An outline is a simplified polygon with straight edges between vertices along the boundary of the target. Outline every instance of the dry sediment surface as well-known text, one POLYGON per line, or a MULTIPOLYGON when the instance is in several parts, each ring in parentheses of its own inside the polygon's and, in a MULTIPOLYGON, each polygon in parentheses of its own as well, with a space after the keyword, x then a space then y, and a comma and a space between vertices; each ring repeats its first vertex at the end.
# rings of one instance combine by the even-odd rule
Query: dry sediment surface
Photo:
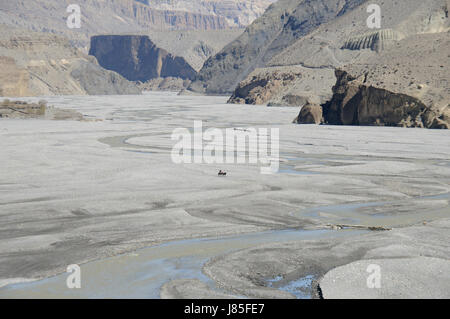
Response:
POLYGON ((388 299, 397 299, 401 298, 414 299, 422 299, 449 298, 450 280, 450 261, 446 258, 441 258, 418 256, 412 257, 405 257, 378 259, 366 259, 354 262, 334 269, 328 272, 320 282, 320 289, 324 298, 341 299, 353 298, 388 299), (374 266, 380 270, 380 280, 378 286, 376 282, 367 284, 368 280, 368 270, 372 272, 374 266))
MULTIPOLYGON (((450 171, 449 131, 375 127, 296 125, 290 123, 299 111, 290 107, 268 108, 226 104, 226 97, 180 96, 170 93, 153 93, 140 96, 109 96, 47 97, 49 104, 104 121, 53 121, 26 119, 0 119, 0 177, 0 278, 2 284, 45 277, 64 272, 68 264, 81 264, 160 243, 183 239, 213 237, 285 229, 328 229, 330 225, 381 226, 394 229, 346 239, 322 241, 305 246, 303 242, 275 245, 269 249, 253 247, 251 251, 212 260, 204 271, 225 288, 225 294, 235 294, 236 289, 250 296, 279 296, 279 292, 264 286, 266 278, 291 273, 286 280, 299 278, 302 263, 315 274, 322 275, 332 268, 364 258, 425 256, 444 259, 448 257, 448 225, 441 220, 449 215, 450 171), (194 120, 203 120, 204 128, 260 127, 280 129, 280 171, 273 175, 260 174, 260 164, 175 164, 171 158, 173 128, 193 128, 194 120), (219 169, 227 171, 227 177, 217 177, 219 169), (267 259, 261 258, 257 251, 268 253, 267 259), (240 274, 247 274, 258 281, 250 281, 240 274), (426 221, 428 225, 408 228, 426 221)), ((202 296, 202 284, 194 283, 186 295, 179 289, 180 296, 202 296)), ((36 104, 40 99, 26 99, 36 104)), ((170 284, 166 292, 173 291, 170 284)), ((283 296, 293 296, 284 291, 283 296)))
MULTIPOLYGON (((293 297, 289 293, 269 286, 269 280, 279 277, 279 286, 313 275, 315 281, 305 289, 313 296, 328 298, 450 298, 450 271, 449 219, 444 219, 423 225, 419 225, 382 232, 341 239, 294 242, 279 244, 271 244, 243 250, 215 258, 204 266, 204 272, 218 283, 220 287, 227 289, 235 293, 258 298, 280 298, 293 297), (379 288, 367 284, 369 275, 373 272, 371 265, 379 266, 381 279, 379 288)), ((178 294, 184 290, 179 285, 178 294)))

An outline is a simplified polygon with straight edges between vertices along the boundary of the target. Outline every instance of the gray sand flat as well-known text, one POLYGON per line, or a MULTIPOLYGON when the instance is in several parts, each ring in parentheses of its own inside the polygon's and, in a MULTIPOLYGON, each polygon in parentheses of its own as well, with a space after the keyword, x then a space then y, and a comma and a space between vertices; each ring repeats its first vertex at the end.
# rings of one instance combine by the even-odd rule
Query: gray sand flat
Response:
MULTIPOLYGON (((260 295, 266 284, 265 280, 281 275, 293 280, 302 275, 301 265, 310 265, 302 274, 307 275, 311 269, 320 276, 332 269, 363 258, 414 257, 422 255, 448 259, 449 225, 428 223, 424 226, 404 227, 449 216, 450 170, 450 131, 369 127, 333 127, 289 124, 299 111, 295 108, 266 108, 226 104, 227 97, 178 96, 168 93, 153 93, 140 96, 104 96, 48 97, 49 105, 80 112, 87 118, 102 120, 89 122, 0 119, 0 280, 4 282, 47 277, 64 271, 69 264, 86 262, 169 241, 240 234, 275 229, 327 228, 329 224, 355 224, 396 228, 391 232, 380 232, 346 240, 336 239, 310 244, 303 242, 253 249, 212 261, 205 268, 208 275, 236 295, 260 295), (170 154, 175 141, 171 140, 173 128, 192 128, 194 119, 203 120, 204 126, 217 128, 250 127, 280 128, 280 173, 273 175, 260 174, 260 164, 174 164, 170 154), (224 178, 217 178, 219 168, 230 173, 224 178)), ((269 289, 272 296, 279 290, 269 289)), ((293 296, 285 291, 282 296, 293 296)), ((40 98, 26 100, 37 102, 40 98)))
POLYGON ((328 272, 320 282, 323 297, 327 299, 368 298, 372 299, 387 298, 450 298, 450 260, 427 257, 416 257, 414 258, 374 259, 360 260, 334 269, 328 272), (380 266, 380 285, 376 286, 372 285, 369 277, 369 286, 367 282, 369 274, 368 269, 372 274, 371 265, 380 266))
POLYGON ((236 296, 215 291, 210 288, 210 287, 199 280, 195 279, 185 279, 181 280, 174 280, 167 283, 161 288, 161 299, 185 299, 193 298, 193 296, 198 299, 232 299, 236 298, 236 296))
POLYGON ((307 289, 312 296, 319 297, 318 281, 324 298, 449 298, 450 219, 441 219, 427 224, 395 229, 391 231, 374 232, 359 236, 329 239, 270 244, 242 250, 214 258, 204 266, 204 273, 215 280, 221 288, 235 293, 258 298, 286 298, 286 292, 269 286, 269 281, 278 277, 280 287, 309 275, 316 279, 307 289), (369 264, 378 264, 381 268, 381 289, 367 289, 367 279, 370 274, 366 270, 369 264))

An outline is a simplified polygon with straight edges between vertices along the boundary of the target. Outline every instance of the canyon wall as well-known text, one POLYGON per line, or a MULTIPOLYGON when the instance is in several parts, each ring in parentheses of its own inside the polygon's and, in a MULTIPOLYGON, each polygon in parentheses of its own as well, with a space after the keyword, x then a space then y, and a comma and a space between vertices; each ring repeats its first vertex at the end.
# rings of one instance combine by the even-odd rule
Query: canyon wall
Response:
POLYGON ((145 82, 151 79, 169 77, 178 77, 182 79, 193 79, 197 72, 181 57, 174 56, 163 49, 159 48, 150 40, 148 36, 125 35, 121 36, 113 35, 106 35, 104 36, 94 36, 91 40, 91 46, 89 54, 95 56, 99 62, 101 66, 109 70, 116 71, 130 81, 136 81, 145 82))

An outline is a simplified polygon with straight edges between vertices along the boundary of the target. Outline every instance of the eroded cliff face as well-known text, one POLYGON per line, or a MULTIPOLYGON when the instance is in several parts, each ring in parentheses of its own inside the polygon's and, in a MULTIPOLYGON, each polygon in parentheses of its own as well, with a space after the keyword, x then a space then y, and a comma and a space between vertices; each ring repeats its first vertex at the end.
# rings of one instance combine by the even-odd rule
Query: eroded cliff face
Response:
MULTIPOLYGON (((323 105, 323 113, 324 123, 328 124, 343 125, 364 125, 387 126, 412 127, 431 128, 448 129, 450 124, 446 108, 442 110, 436 109, 426 105, 419 99, 406 94, 393 92, 383 88, 372 86, 365 81, 365 76, 357 78, 342 70, 336 70, 337 83, 333 88, 333 98, 328 102, 323 105)), ((302 118, 302 111, 298 119, 302 118)))
POLYGON ((152 42, 148 36, 130 35, 106 35, 102 36, 94 36, 91 40, 91 46, 89 54, 95 56, 101 66, 109 70, 116 71, 130 81, 138 81, 145 82, 151 79, 169 77, 178 77, 182 79, 191 79, 195 77, 196 71, 181 57, 174 56, 163 49, 159 48, 152 42))

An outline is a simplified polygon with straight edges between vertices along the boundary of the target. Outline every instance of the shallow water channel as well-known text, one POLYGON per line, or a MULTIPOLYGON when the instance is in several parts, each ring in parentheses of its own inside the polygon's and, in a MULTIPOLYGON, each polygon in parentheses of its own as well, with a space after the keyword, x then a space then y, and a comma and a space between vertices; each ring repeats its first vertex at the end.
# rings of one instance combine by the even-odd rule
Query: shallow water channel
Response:
MULTIPOLYGON (((38 281, 13 284, 0 289, 0 298, 159 298, 161 285, 175 279, 198 279, 207 284, 213 289, 218 289, 210 278, 202 273, 202 268, 205 262, 215 256, 261 244, 354 235, 362 234, 360 231, 343 230, 339 231, 327 230, 278 230, 273 231, 210 239, 193 239, 170 242, 138 250, 134 252, 91 262, 81 265, 81 289, 68 289, 66 282, 69 273, 63 273, 59 275, 38 281)), ((300 298, 309 298, 310 296, 303 293, 301 288, 310 281, 306 280, 304 284, 298 285, 294 282, 278 288, 292 293, 300 298)), ((278 279, 275 278, 267 281, 269 286, 278 279)))

